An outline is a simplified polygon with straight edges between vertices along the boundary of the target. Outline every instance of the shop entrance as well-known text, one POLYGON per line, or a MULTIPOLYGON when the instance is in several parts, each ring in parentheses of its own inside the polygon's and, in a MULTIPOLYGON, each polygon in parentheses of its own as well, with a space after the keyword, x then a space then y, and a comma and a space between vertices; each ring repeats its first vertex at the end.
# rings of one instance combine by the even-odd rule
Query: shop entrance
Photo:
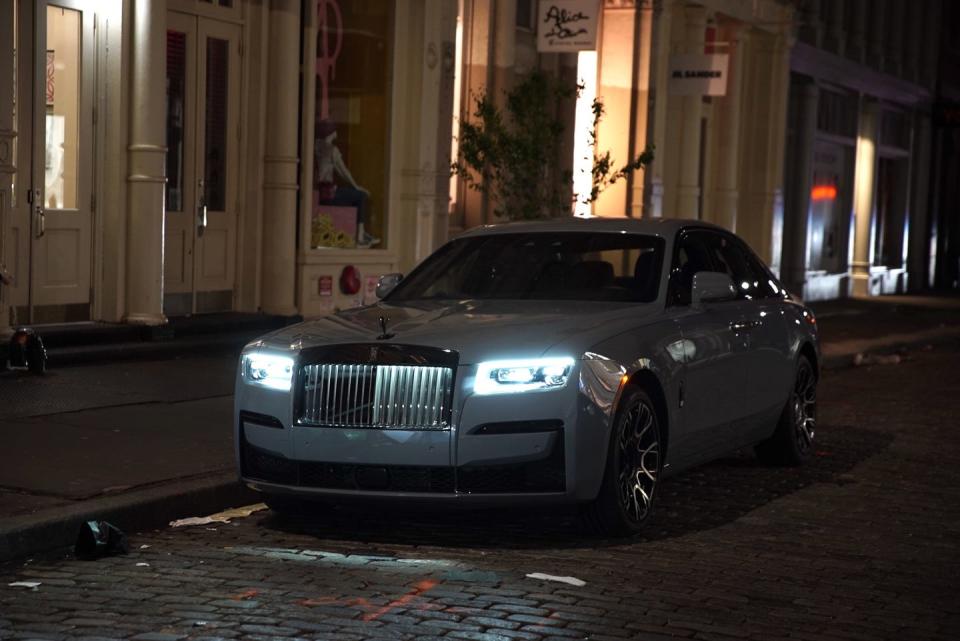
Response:
POLYGON ((171 11, 167 18, 167 181, 165 199, 164 278, 164 313, 169 316, 232 310, 235 279, 239 156, 240 26, 212 19, 171 11))
POLYGON ((18 52, 15 120, 19 129, 14 202, 11 211, 11 232, 7 247, 12 276, 11 297, 17 324, 39 324, 90 320, 91 296, 94 159, 93 146, 95 123, 93 114, 95 18, 89 2, 67 0, 47 1, 17 3, 17 48, 18 52))

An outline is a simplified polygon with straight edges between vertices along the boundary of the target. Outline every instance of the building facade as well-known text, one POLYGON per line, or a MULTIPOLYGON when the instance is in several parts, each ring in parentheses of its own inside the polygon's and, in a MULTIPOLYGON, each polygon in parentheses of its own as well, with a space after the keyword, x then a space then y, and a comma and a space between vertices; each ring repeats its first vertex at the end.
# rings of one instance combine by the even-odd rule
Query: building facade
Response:
MULTIPOLYGON (((698 218, 721 224, 743 235, 768 262, 778 265, 783 204, 783 141, 786 118, 788 66, 794 12, 791 5, 773 0, 709 0, 691 3, 685 0, 607 0, 593 4, 600 12, 596 50, 573 53, 538 53, 536 46, 537 3, 512 0, 461 0, 464 41, 463 83, 459 83, 458 118, 470 118, 470 96, 487 87, 494 96, 510 87, 515 78, 538 68, 571 87, 583 86, 578 100, 556 106, 569 136, 560 163, 574 164, 581 154, 574 151, 584 134, 576 120, 595 95, 602 101, 606 113, 596 133, 596 151, 609 152, 616 163, 623 164, 651 146, 655 160, 645 169, 610 187, 586 213, 605 216, 641 216, 698 218), (725 59, 726 76, 723 88, 677 86, 671 78, 686 61, 702 62, 712 57, 725 59)), ((462 188, 452 190, 453 230, 494 221, 481 197, 462 188)))
POLYGON ((789 287, 811 300, 856 295, 899 293, 929 287, 930 267, 931 108, 936 83, 942 3, 938 0, 920 1, 805 0, 797 3, 797 38, 790 57, 790 102, 786 145, 787 191, 782 276, 789 287))
POLYGON ((550 3, 531 0, 75 0, 0 0, 0 68, 15 70, 0 76, 0 330, 18 325, 92 320, 158 325, 171 316, 229 311, 316 316, 373 300, 377 277, 410 268, 459 230, 495 220, 489 203, 449 174, 460 123, 471 117, 472 97, 482 90, 499 97, 526 73, 541 69, 581 93, 554 106, 566 127, 557 166, 574 170, 597 149, 624 163, 652 145, 654 162, 606 191, 579 215, 699 217, 740 233, 798 293, 814 298, 898 291, 929 280, 955 243, 949 215, 929 213, 945 177, 930 191, 933 151, 951 160, 948 134, 931 119, 938 51, 939 0, 866 2, 862 0, 588 0, 580 6, 596 15, 597 45, 588 51, 538 51, 537 37, 550 3), (592 150, 585 145, 584 109, 595 95, 607 108, 592 150))
POLYGON ((371 299, 376 276, 408 268, 440 242, 446 232, 457 5, 444 0, 399 0, 373 3, 342 0, 127 0, 107 3, 88 0, 1 0, 0 5, 0 67, 16 71, 0 76, 0 255, 6 282, 0 286, 0 327, 93 320, 157 325, 170 316, 227 311, 319 315, 371 299))

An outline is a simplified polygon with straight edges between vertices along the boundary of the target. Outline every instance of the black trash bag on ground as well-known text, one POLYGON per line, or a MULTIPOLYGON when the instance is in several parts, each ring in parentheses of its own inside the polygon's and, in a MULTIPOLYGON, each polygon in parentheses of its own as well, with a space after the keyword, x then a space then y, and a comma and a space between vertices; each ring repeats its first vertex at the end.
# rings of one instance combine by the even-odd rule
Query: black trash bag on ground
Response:
POLYGON ((33 330, 29 328, 18 328, 11 337, 8 349, 9 355, 7 364, 10 369, 19 370, 26 370, 34 374, 42 374, 46 373, 47 354, 41 337, 33 330))
POLYGON ((120 529, 105 521, 88 521, 82 524, 76 542, 74 551, 77 558, 85 560, 94 560, 106 556, 120 554, 125 554, 129 552, 129 545, 127 537, 120 529))

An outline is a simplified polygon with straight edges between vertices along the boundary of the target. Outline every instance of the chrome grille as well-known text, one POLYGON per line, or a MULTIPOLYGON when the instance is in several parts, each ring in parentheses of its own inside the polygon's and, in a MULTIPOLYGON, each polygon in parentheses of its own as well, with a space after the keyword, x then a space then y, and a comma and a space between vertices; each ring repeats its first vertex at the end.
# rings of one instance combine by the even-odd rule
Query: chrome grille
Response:
POLYGON ((300 424, 336 427, 361 427, 395 429, 446 429, 449 425, 449 401, 453 376, 452 368, 432 366, 337 364, 313 364, 302 367, 303 400, 300 424))

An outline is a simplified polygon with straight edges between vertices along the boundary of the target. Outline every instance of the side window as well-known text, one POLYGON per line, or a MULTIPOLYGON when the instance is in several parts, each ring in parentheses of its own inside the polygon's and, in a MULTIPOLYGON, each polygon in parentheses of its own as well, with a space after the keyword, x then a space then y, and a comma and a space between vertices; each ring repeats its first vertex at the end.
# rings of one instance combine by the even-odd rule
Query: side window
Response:
POLYGON ((761 267, 748 248, 735 238, 724 234, 712 233, 710 237, 710 248, 712 257, 732 279, 737 289, 739 299, 756 299, 769 297, 771 293, 768 274, 761 267))
POLYGON ((679 241, 671 270, 670 287, 668 294, 668 300, 671 305, 689 305, 691 301, 692 280, 695 274, 701 271, 719 271, 711 259, 710 252, 704 238, 705 234, 701 232, 689 232, 683 234, 679 241))
POLYGON ((759 259, 750 250, 745 248, 747 254, 748 262, 753 270, 760 275, 760 281, 757 293, 757 298, 773 298, 782 299, 784 296, 784 291, 780 285, 772 278, 769 272, 759 259))

